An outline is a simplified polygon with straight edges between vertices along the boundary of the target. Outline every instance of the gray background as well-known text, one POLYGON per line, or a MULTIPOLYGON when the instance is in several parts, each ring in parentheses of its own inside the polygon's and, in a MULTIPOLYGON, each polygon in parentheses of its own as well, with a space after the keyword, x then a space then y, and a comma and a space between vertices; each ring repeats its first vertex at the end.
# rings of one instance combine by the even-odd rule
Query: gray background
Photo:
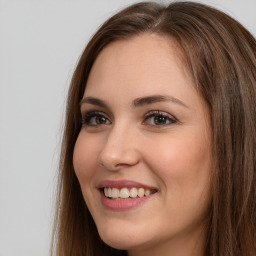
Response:
MULTIPOLYGON (((90 36, 103 21, 119 9, 136 1, 106 0, 86 0, 82 1, 52 0, 45 1, 33 0, 0 0, 0 256, 41 256, 49 255, 49 247, 54 208, 54 195, 55 191, 57 166, 64 115, 65 99, 71 76, 79 56, 90 36)), ((244 25, 256 36, 256 0, 216 0, 208 1, 200 1, 210 4, 223 10, 240 21, 244 25)))

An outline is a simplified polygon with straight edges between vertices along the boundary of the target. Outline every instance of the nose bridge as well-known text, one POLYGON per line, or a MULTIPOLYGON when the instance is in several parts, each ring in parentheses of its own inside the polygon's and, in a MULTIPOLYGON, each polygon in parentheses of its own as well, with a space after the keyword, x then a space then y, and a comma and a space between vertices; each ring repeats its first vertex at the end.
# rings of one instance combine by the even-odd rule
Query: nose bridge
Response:
POLYGON ((136 132, 135 132, 134 128, 123 122, 118 124, 113 125, 109 132, 104 145, 103 146, 99 156, 99 162, 105 167, 110 170, 116 170, 123 166, 130 166, 136 164, 139 160, 139 156, 138 152, 136 148, 135 137, 136 132))

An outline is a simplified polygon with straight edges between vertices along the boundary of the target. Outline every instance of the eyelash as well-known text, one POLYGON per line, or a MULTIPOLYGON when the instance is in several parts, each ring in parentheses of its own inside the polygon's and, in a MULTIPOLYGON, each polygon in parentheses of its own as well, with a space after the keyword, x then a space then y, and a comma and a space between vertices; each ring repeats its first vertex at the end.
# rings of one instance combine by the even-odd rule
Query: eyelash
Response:
POLYGON ((151 111, 145 115, 143 123, 144 125, 148 119, 149 120, 150 118, 154 118, 154 121, 156 121, 156 119, 155 118, 160 117, 166 119, 164 120, 168 122, 169 123, 163 124, 147 124, 151 126, 161 127, 159 128, 166 126, 177 123, 176 117, 175 119, 172 115, 171 115, 165 112, 157 110, 153 110, 155 111, 151 111))
MULTIPOLYGON (((147 113, 144 117, 142 124, 155 127, 160 128, 173 124, 177 123, 177 119, 175 118, 171 115, 165 112, 157 110, 155 110, 147 113), (155 118, 160 117, 165 119, 161 120, 169 123, 159 124, 152 124, 146 123, 151 119, 149 118, 154 118, 153 122, 157 121, 155 118)), ((83 116, 82 121, 82 125, 90 127, 97 127, 103 125, 108 125, 112 123, 104 112, 98 111, 90 111, 83 116), (98 123, 96 122, 101 120, 99 120, 99 118, 103 118, 101 121, 106 121, 104 122, 106 123, 98 123)))
MULTIPOLYGON (((82 118, 82 124, 86 126, 91 126, 96 127, 100 125, 104 125, 102 124, 91 124, 92 118, 102 118, 102 117, 106 119, 109 123, 106 124, 111 124, 111 120, 110 122, 109 119, 105 113, 100 111, 89 111, 91 112, 87 112, 82 118)), ((96 121, 97 123, 97 120, 96 121)))

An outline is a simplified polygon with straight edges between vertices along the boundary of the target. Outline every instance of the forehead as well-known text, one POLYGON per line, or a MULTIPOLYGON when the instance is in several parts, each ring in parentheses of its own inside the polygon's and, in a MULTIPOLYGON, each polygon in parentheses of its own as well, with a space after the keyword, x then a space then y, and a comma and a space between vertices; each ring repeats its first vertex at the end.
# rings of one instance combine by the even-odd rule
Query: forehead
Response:
POLYGON ((162 36, 155 34, 143 34, 127 39, 113 42, 103 49, 95 61, 88 78, 85 92, 86 96, 91 96, 95 94, 108 95, 111 91, 117 95, 121 91, 123 96, 134 94, 133 97, 142 97, 147 91, 147 94, 162 94, 172 90, 176 95, 183 94, 182 88, 189 86, 194 88, 193 83, 183 63, 183 55, 176 42, 169 37, 162 36))

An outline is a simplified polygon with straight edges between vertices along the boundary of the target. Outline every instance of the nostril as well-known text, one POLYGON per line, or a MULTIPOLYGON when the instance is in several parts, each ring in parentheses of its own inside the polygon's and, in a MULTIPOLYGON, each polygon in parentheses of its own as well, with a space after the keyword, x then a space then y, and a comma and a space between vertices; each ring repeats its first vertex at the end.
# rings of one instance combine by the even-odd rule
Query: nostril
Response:
POLYGON ((129 131, 127 131, 127 127, 114 127, 111 131, 100 152, 99 153, 97 161, 99 166, 106 168, 107 170, 111 170, 115 171, 120 170, 120 168, 132 166, 137 164, 140 159, 140 155, 136 147, 136 140, 135 140, 129 136, 129 131))

